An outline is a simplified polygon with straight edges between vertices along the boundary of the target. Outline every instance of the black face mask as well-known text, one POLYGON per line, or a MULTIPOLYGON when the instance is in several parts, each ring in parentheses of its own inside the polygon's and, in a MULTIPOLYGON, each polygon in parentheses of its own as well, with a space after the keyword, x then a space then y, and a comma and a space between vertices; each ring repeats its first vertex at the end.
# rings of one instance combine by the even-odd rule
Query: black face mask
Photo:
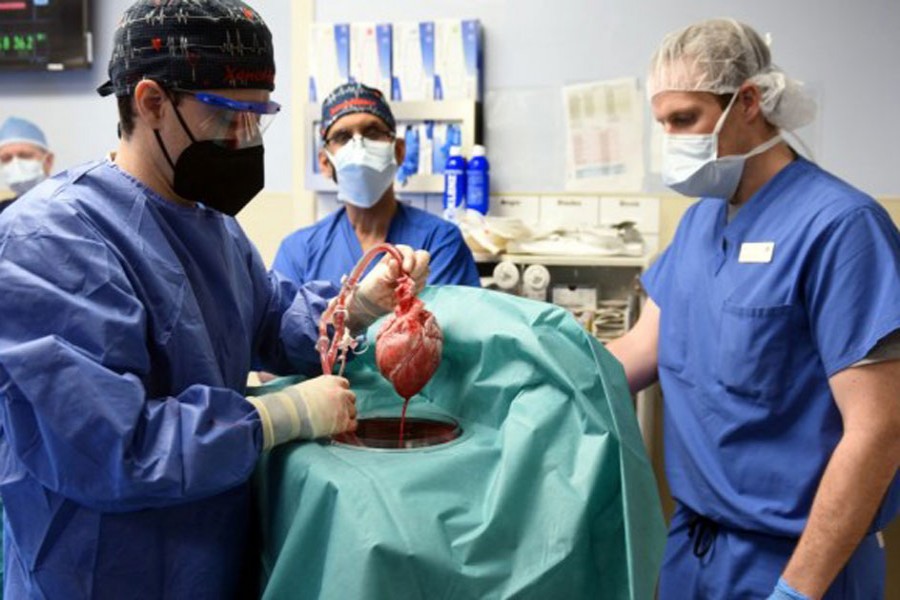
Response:
POLYGON ((153 131, 157 140, 174 173, 173 188, 176 194, 188 200, 198 202, 230 216, 235 216, 264 188, 264 149, 262 145, 239 149, 229 149, 222 143, 214 140, 196 141, 176 107, 175 113, 192 142, 179 156, 177 162, 173 162, 164 145, 158 130, 153 131))

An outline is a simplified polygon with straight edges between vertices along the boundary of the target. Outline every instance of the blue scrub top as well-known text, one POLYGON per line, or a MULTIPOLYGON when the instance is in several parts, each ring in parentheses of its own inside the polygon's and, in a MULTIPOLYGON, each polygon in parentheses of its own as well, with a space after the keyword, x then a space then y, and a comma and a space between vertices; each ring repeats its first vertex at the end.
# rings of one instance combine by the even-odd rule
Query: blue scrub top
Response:
POLYGON ((250 367, 315 374, 319 368, 314 345, 325 296, 335 291, 298 286, 269 272, 234 219, 202 206, 184 207, 166 201, 107 161, 78 168, 40 184, 0 216, 0 421, 0 492, 6 512, 6 593, 14 598, 225 598, 234 592, 241 571, 251 515, 248 479, 260 454, 263 439, 258 415, 243 395, 250 367))
MULTIPOLYGON (((359 241, 347 216, 345 208, 341 208, 313 225, 299 230, 284 239, 273 262, 273 269, 298 283, 316 280, 326 280, 336 284, 351 271, 363 255, 359 241)), ((479 287, 480 281, 474 259, 457 226, 427 212, 399 203, 389 228, 386 241, 392 244, 405 244, 415 249, 424 249, 431 253, 429 284, 452 284, 479 287)))
MULTIPOLYGON (((842 434, 842 421, 828 384, 828 377, 864 358, 879 340, 900 327, 900 235, 887 213, 873 199, 801 158, 778 173, 726 224, 726 202, 705 198, 688 209, 670 246, 642 279, 650 296, 661 309, 658 364, 665 409, 666 472, 673 497, 696 512, 728 526, 777 535, 798 536, 805 525, 823 470, 842 434), (775 243, 770 262, 740 260, 741 249, 752 256, 754 243, 775 243)), ((880 528, 894 516, 900 503, 900 482, 896 478, 873 526, 880 528)))

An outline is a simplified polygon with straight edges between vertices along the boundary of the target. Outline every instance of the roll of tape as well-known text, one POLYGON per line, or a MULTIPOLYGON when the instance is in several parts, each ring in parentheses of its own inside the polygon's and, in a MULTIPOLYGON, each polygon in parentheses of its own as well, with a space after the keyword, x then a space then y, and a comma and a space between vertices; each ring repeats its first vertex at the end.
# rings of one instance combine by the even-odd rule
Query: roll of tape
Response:
POLYGON ((522 295, 528 298, 541 301, 547 301, 547 293, 550 283, 550 272, 544 265, 535 264, 526 268, 523 274, 523 290, 522 295))
POLYGON ((498 263, 493 270, 493 277, 498 288, 507 291, 513 290, 518 286, 520 278, 519 268, 513 262, 504 260, 498 263))
POLYGON ((545 290, 549 287, 550 281, 550 272, 544 265, 534 264, 526 268, 523 274, 523 285, 534 290, 545 290))

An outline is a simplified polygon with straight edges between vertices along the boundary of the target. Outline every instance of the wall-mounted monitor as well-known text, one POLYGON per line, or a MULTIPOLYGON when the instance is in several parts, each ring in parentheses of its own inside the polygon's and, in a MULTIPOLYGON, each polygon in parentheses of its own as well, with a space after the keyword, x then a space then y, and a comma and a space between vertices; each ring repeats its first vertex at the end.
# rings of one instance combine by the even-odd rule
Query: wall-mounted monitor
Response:
POLYGON ((90 29, 90 0, 0 0, 0 70, 30 70, 57 71, 89 67, 92 61, 92 39, 90 29))

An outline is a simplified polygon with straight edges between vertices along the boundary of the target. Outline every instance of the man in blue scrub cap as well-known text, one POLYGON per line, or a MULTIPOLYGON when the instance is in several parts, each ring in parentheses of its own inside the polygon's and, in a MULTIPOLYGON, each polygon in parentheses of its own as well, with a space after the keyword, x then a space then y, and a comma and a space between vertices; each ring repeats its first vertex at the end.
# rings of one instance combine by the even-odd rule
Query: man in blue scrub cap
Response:
POLYGON ((660 581, 661 599, 793 598, 870 599, 883 597, 885 562, 879 531, 896 515, 900 498, 897 472, 900 454, 900 234, 887 213, 872 198, 801 157, 782 139, 782 133, 810 122, 815 111, 800 85, 772 64, 769 49, 757 33, 747 26, 724 18, 699 23, 665 37, 650 66, 648 89, 654 115, 664 129, 663 178, 675 191, 700 199, 684 215, 671 244, 642 279, 650 298, 635 328, 608 347, 623 363, 632 390, 640 390, 658 379, 664 392, 666 473, 677 507, 671 525, 660 581))
POLYGON ((339 283, 343 275, 348 274, 366 250, 380 243, 404 244, 429 251, 431 257, 429 283, 480 286, 480 281, 474 259, 457 226, 429 213, 397 202, 393 182, 397 167, 404 160, 405 142, 395 137, 396 125, 390 107, 379 90, 357 83, 345 83, 336 88, 322 103, 321 147, 318 157, 321 172, 336 181, 339 199, 344 206, 313 225, 299 230, 283 239, 272 268, 298 283, 320 279, 339 283))
MULTIPOLYGON (((315 343, 326 290, 320 283, 300 287, 268 271, 233 216, 263 187, 262 132, 279 106, 269 98, 275 75, 271 33, 256 11, 239 0, 139 0, 126 11, 116 30, 109 82, 98 91, 118 98, 121 138, 115 161, 94 162, 55 176, 0 215, 0 425, 0 491, 5 508, 6 598, 206 598, 253 597, 241 588, 251 523, 249 478, 262 451, 289 440, 308 440, 355 428, 355 398, 345 378, 321 374, 315 343), (311 378, 278 394, 248 399, 243 395, 250 368, 309 374, 311 378)), ((423 286, 428 266, 428 254, 402 247, 403 262, 383 260, 361 284, 362 302, 382 313, 392 309, 393 287, 402 265, 423 286)), ((361 332, 375 316, 350 307, 350 329, 361 332)))
POLYGON ((0 127, 0 177, 15 195, 13 198, 0 202, 0 212, 4 211, 17 198, 48 177, 52 169, 54 157, 48 146, 44 133, 33 122, 17 117, 8 117, 0 127))

